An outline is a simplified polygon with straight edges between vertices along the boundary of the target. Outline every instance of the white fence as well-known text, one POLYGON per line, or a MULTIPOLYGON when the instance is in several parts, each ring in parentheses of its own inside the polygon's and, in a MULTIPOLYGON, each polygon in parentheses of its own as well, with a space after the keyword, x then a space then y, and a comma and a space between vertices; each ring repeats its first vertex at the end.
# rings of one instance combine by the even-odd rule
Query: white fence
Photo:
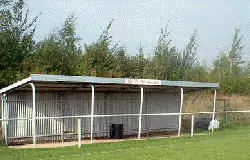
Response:
MULTIPOLYGON (((63 143, 73 141, 80 147, 82 143, 89 141, 93 143, 95 139, 100 139, 104 140, 110 138, 110 127, 108 124, 109 119, 116 118, 123 120, 128 120, 136 119, 137 122, 140 116, 142 117, 141 126, 146 126, 146 121, 150 126, 150 121, 155 117, 159 119, 163 119, 167 117, 169 119, 174 116, 178 121, 179 113, 156 113, 154 114, 126 114, 104 115, 93 115, 93 122, 95 127, 91 131, 91 115, 68 116, 60 117, 36 117, 36 130, 35 139, 37 143, 63 143), (108 127, 98 131, 98 120, 100 117, 102 121, 106 121, 108 127)), ((139 127, 139 122, 134 124, 135 127, 129 128, 128 129, 125 122, 123 133, 125 138, 135 138, 157 136, 178 136, 178 131, 179 129, 182 136, 191 136, 204 134, 209 135, 212 131, 207 129, 210 124, 202 124, 207 127, 202 126, 199 122, 203 123, 203 119, 207 123, 211 123, 213 112, 200 112, 196 113, 182 113, 181 129, 177 127, 171 128, 164 128, 164 125, 159 125, 159 128, 146 130, 147 127, 139 127)), ((13 118, 9 119, 0 119, 1 127, 1 137, 6 136, 1 140, 8 144, 19 144, 32 143, 34 136, 32 130, 32 119, 22 118, 13 118)), ((224 111, 216 112, 215 117, 220 123, 220 128, 227 128, 231 125, 250 125, 250 113, 249 109, 244 111, 224 111)))

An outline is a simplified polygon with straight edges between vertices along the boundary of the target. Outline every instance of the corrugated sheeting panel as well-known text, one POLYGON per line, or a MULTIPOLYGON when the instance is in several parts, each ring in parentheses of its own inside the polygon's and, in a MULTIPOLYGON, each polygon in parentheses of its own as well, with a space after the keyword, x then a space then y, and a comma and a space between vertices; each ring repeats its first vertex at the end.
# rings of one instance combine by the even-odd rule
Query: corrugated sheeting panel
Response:
MULTIPOLYGON (((44 93, 39 93, 37 97, 37 117, 57 117, 61 116, 63 112, 62 111, 61 98, 60 93, 46 92, 48 93, 42 92, 44 93)), ((43 135, 53 135, 61 133, 63 129, 62 128, 62 119, 37 119, 36 122, 37 129, 36 132, 38 136, 43 135)))
MULTIPOLYGON (((145 108, 144 113, 150 113, 148 114, 155 113, 177 113, 179 112, 180 102, 180 97, 178 93, 177 92, 173 93, 161 92, 159 93, 147 93, 146 96, 145 108)), ((149 130, 155 130, 159 129, 163 130, 174 129, 178 129, 178 115, 169 115, 167 116, 144 116, 143 121, 143 129, 149 130)))
MULTIPOLYGON (((100 93, 96 95, 96 110, 95 114, 107 114, 105 115, 112 114, 135 114, 139 113, 139 109, 140 97, 139 93, 135 93, 131 92, 130 93, 112 92, 114 93, 109 92, 107 93, 100 93)), ((124 117, 109 117, 95 118, 95 132, 103 132, 99 135, 104 136, 108 136, 110 128, 112 124, 118 124, 122 123, 124 128, 125 134, 126 135, 133 133, 138 130, 138 117, 134 116, 126 116, 124 117)))
POLYGON ((30 95, 16 94, 15 95, 11 95, 7 97, 7 119, 9 119, 8 124, 8 137, 28 137, 32 135, 31 123, 32 123, 31 119, 32 115, 32 108, 31 97, 30 95))
MULTIPOLYGON (((62 114, 59 116, 72 116, 89 115, 91 112, 91 93, 89 92, 63 92, 62 95, 62 105, 61 103, 62 110, 62 114)), ((64 118, 63 120, 62 118, 63 128, 63 132, 66 133, 76 133, 77 129, 77 118, 64 118)), ((83 133, 89 133, 90 131, 90 118, 82 118, 82 127, 83 133)))

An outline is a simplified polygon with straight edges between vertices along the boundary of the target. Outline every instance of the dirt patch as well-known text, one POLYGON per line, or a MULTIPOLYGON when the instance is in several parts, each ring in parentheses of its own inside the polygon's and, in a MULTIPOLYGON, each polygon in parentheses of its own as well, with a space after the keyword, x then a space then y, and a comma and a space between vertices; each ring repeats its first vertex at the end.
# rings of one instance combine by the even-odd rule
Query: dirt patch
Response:
MULTIPOLYGON (((77 141, 73 141, 75 142, 69 142, 53 143, 37 144, 36 145, 32 144, 19 145, 13 146, 9 146, 9 148, 51 148, 64 147, 75 146, 77 145, 77 141)), ((123 140, 95 140, 94 143, 109 143, 116 142, 125 141, 123 140)), ((88 140, 82 142, 82 145, 86 144, 90 144, 90 141, 88 140)))
MULTIPOLYGON (((9 148, 19 149, 23 149, 40 148, 54 148, 63 147, 78 146, 77 141, 73 141, 75 142, 61 142, 55 143, 37 144, 35 145, 31 144, 19 145, 13 146, 9 146, 9 148)), ((92 142, 96 144, 99 143, 112 143, 125 141, 138 140, 154 139, 167 138, 180 138, 177 136, 169 136, 165 135, 167 136, 161 136, 145 138, 137 139, 133 138, 129 139, 107 139, 99 140, 95 140, 92 142)), ((91 141, 89 140, 83 140, 82 143, 82 145, 89 144, 91 144, 91 141)))

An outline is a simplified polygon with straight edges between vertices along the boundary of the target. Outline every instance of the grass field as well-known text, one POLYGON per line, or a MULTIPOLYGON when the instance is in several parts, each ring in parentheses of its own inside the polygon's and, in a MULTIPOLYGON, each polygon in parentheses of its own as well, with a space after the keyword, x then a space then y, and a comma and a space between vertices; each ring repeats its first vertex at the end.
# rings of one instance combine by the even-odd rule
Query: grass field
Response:
POLYGON ((43 160, 78 160, 82 159, 85 160, 92 159, 123 160, 130 160, 134 159, 141 160, 147 159, 160 160, 186 160, 203 159, 201 160, 212 159, 239 160, 250 159, 250 127, 241 127, 241 128, 219 131, 216 132, 214 136, 198 136, 191 138, 186 137, 169 139, 155 139, 136 141, 128 141, 115 143, 101 144, 86 145, 79 149, 76 147, 59 148, 49 149, 12 149, 5 147, 0 147, 0 160, 43 160))

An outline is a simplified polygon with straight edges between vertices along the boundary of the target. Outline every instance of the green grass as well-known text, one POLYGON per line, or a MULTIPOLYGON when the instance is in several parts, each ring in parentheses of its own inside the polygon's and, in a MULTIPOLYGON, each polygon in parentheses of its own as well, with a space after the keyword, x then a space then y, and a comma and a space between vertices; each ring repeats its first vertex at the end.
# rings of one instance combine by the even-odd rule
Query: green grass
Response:
POLYGON ((48 149, 12 149, 5 147, 0 147, 0 160, 37 160, 41 159, 50 160, 77 160, 84 159, 82 160, 94 159, 121 160, 126 159, 131 160, 135 159, 140 160, 148 159, 159 160, 186 160, 203 159, 201 160, 212 159, 239 160, 250 159, 250 127, 242 127, 240 128, 235 128, 216 132, 214 136, 198 136, 191 138, 186 137, 182 138, 164 139, 155 139, 136 141, 128 141, 116 143, 86 145, 79 149, 76 147, 72 147, 48 149))

